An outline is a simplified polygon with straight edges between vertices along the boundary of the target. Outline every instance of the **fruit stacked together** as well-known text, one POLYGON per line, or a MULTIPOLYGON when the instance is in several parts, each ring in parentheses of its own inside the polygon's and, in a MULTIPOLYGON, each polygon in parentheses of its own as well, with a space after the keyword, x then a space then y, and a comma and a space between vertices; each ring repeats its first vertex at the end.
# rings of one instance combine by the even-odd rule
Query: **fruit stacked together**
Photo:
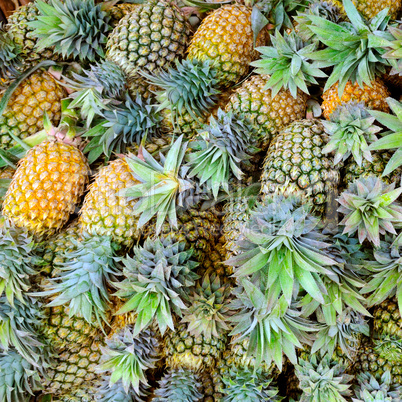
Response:
POLYGON ((334 0, 207 2, 145 0, 136 4, 71 0, 37 0, 18 9, 0 31, 0 199, 2 203, 0 233, 0 401, 207 402, 312 401, 359 402, 402 401, 402 186, 402 105, 399 91, 402 86, 402 6, 400 1, 334 0))

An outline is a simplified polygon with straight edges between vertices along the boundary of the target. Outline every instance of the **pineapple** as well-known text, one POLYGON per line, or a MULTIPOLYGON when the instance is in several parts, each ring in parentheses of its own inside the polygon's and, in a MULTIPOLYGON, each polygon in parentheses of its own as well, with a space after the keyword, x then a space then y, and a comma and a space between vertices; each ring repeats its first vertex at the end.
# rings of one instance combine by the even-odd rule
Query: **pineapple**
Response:
POLYGON ((389 108, 386 99, 390 94, 390 92, 381 79, 377 78, 368 85, 365 83, 361 86, 357 83, 347 82, 341 97, 338 94, 338 82, 325 91, 323 95, 323 100, 322 107, 325 118, 329 119, 331 115, 336 109, 340 105, 344 103, 355 102, 364 102, 367 108, 381 111, 388 112, 389 108))
POLYGON ((135 200, 130 200, 122 196, 119 192, 123 189, 130 187, 138 183, 132 174, 126 161, 119 158, 102 167, 96 176, 94 182, 90 185, 88 194, 86 196, 80 212, 79 224, 83 233, 95 236, 110 236, 114 242, 127 246, 132 245, 138 238, 140 234, 137 229, 137 219, 134 215, 135 200))
POLYGON ((241 84, 231 96, 226 106, 225 110, 230 111, 235 115, 244 119, 248 119, 251 123, 262 135, 261 147, 264 151, 268 147, 270 140, 276 136, 283 128, 292 122, 301 119, 305 117, 307 96, 299 90, 296 99, 292 96, 289 90, 280 90, 277 95, 273 96, 271 89, 267 89, 266 85, 269 80, 270 76, 263 74, 251 76, 241 84))
POLYGON ((131 82, 131 91, 143 94, 149 91, 148 86, 143 84, 141 79, 138 75, 138 71, 152 72, 167 68, 175 59, 184 55, 185 48, 190 34, 191 28, 178 8, 163 0, 150 0, 141 5, 122 18, 119 23, 110 34, 106 46, 106 58, 118 64, 127 75, 135 78, 131 82))
POLYGON ((351 0, 342 0, 349 21, 337 24, 318 16, 309 16, 311 23, 310 30, 316 34, 317 38, 326 48, 309 53, 308 57, 316 61, 316 66, 325 68, 325 67, 335 66, 325 84, 323 109, 326 119, 340 102, 352 100, 361 101, 366 101, 368 108, 379 108, 386 107, 384 94, 388 92, 382 81, 377 79, 392 65, 389 59, 384 57, 385 51, 377 37, 381 36, 384 40, 392 40, 392 35, 386 30, 390 19, 387 15, 387 10, 383 10, 374 19, 369 22, 362 17, 351 0))
POLYGON ((122 4, 117 4, 113 6, 110 10, 111 20, 110 22, 113 28, 118 25, 118 24, 122 18, 129 14, 133 12, 138 5, 139 4, 127 3, 120 3, 122 4))
POLYGON ((399 0, 395 1, 387 0, 374 1, 370 0, 355 0, 356 7, 359 12, 368 20, 374 18, 378 13, 386 8, 388 9, 388 15, 393 19, 397 19, 398 16, 402 8, 402 2, 399 0))
MULTIPOLYGON (((161 109, 166 109, 171 118, 173 127, 178 126, 180 131, 187 133, 192 129, 197 128, 200 123, 205 123, 209 114, 218 100, 217 95, 220 88, 227 88, 238 82, 248 71, 250 62, 257 58, 257 53, 254 49, 251 19, 252 8, 238 4, 222 6, 210 14, 203 20, 192 39, 189 46, 187 59, 181 63, 177 62, 175 69, 171 68, 166 72, 154 75, 146 73, 141 73, 152 84, 162 88, 157 94, 161 109)), ((267 30, 263 28, 256 39, 256 45, 264 45, 267 40, 267 30)))
POLYGON ((381 302, 376 301, 376 305, 374 309, 373 316, 373 327, 376 333, 383 337, 394 337, 402 339, 402 331, 401 318, 400 311, 398 307, 398 299, 394 296, 389 298, 388 298, 381 302))
MULTIPOLYGON (((218 80, 221 85, 227 87, 236 83, 248 72, 250 62, 257 58, 257 54, 253 46, 253 33, 251 23, 251 19, 252 9, 243 5, 237 4, 225 5, 210 14, 204 19, 191 40, 188 50, 187 60, 192 61, 198 61, 211 60, 218 73, 218 80)), ((268 33, 266 30, 262 30, 257 38, 256 45, 264 45, 267 41, 268 33)))
POLYGON ((3 204, 3 215, 11 220, 16 226, 25 228, 35 235, 47 237, 60 230, 68 220, 83 192, 88 179, 88 164, 82 152, 74 146, 66 144, 60 141, 50 139, 34 146, 20 162, 5 197, 3 204))
POLYGON ((10 133, 19 138, 24 139, 31 135, 35 134, 43 129, 43 117, 46 112, 54 126, 59 123, 61 116, 61 100, 67 96, 65 89, 46 71, 40 70, 33 73, 28 77, 18 86, 9 99, 7 106, 0 118, 0 133, 1 149, 7 149, 17 144, 16 141, 11 137, 10 133))
POLYGON ((340 177, 338 169, 334 166, 332 156, 323 156, 323 150, 329 139, 321 122, 314 119, 307 119, 294 122, 289 125, 276 136, 269 147, 265 158, 261 180, 261 191, 263 198, 269 198, 276 194, 282 194, 287 197, 293 194, 310 199, 316 211, 322 214, 328 206, 331 206, 332 198, 336 192, 340 177))

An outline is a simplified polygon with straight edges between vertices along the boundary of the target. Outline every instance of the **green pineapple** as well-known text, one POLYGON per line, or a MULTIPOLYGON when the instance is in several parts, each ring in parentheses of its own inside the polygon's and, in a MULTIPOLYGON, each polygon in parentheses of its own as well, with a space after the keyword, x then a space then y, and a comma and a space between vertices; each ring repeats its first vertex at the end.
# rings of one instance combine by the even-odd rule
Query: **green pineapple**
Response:
POLYGON ((294 122, 281 131, 272 141, 265 158, 261 180, 261 192, 263 198, 271 198, 276 194, 282 194, 287 197, 291 195, 296 195, 311 200, 315 210, 321 214, 327 209, 331 210, 331 204, 340 179, 338 168, 334 164, 331 155, 323 156, 323 149, 330 139, 321 122, 314 119, 307 119, 294 122))

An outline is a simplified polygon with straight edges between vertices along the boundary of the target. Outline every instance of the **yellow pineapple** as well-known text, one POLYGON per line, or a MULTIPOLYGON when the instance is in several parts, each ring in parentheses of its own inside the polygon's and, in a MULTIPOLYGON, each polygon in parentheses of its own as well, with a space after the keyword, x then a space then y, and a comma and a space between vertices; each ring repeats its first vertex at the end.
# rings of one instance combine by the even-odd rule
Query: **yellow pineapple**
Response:
POLYGON ((49 236, 61 229, 75 209, 76 205, 83 193, 88 179, 89 167, 85 157, 81 151, 74 146, 50 139, 32 148, 20 162, 5 197, 3 205, 3 215, 12 220, 16 226, 25 228, 33 234, 49 236))
POLYGON ((364 84, 362 89, 357 82, 353 84, 348 80, 341 98, 338 95, 338 83, 335 84, 326 91, 324 93, 322 107, 325 118, 329 119, 330 116, 340 104, 353 101, 358 102, 365 102, 367 108, 388 112, 389 108, 386 99, 390 94, 387 88, 381 79, 377 79, 372 82, 372 87, 364 84))

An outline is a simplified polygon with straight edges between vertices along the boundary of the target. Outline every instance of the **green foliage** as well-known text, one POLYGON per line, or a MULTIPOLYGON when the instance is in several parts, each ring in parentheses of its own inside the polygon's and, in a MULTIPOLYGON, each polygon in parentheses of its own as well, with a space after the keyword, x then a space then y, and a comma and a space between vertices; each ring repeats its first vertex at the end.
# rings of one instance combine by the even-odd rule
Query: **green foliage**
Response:
POLYGON ((66 58, 71 57, 77 58, 81 61, 94 61, 98 56, 104 57, 103 45, 107 42, 107 33, 113 28, 109 25, 110 17, 107 12, 103 10, 102 4, 95 4, 95 0, 68 0, 64 1, 56 0, 51 0, 47 3, 43 1, 39 0, 35 3, 39 11, 39 15, 35 21, 28 22, 28 26, 34 30, 32 35, 39 39, 36 46, 38 50, 54 46, 54 51, 66 58))
POLYGON ((340 206, 338 210, 344 217, 340 224, 345 226, 343 232, 351 236, 357 232, 360 244, 366 239, 376 247, 380 247, 380 236, 387 233, 396 234, 395 227, 400 227, 402 220, 402 206, 396 201, 402 192, 402 188, 395 189, 395 183, 388 185, 384 183, 381 179, 370 175, 367 179, 359 179, 352 183, 347 188, 338 199, 340 206))
POLYGON ((108 237, 93 236, 84 238, 82 242, 71 237, 71 241, 74 246, 64 254, 63 262, 54 262, 54 268, 59 270, 58 275, 50 279, 44 291, 35 293, 39 296, 56 296, 52 301, 48 303, 48 307, 64 305, 68 305, 70 316, 82 317, 89 323, 97 322, 102 326, 102 320, 107 322, 106 311, 110 308, 109 303, 110 301, 107 286, 111 284, 114 277, 118 272, 116 267, 117 257, 115 257, 116 247, 108 237))
POLYGON ((256 48, 262 55, 262 59, 252 62, 251 65, 257 67, 256 72, 260 74, 267 74, 272 75, 263 89, 271 89, 273 97, 277 95, 279 91, 288 89, 294 98, 297 98, 298 88, 309 95, 308 85, 313 84, 318 84, 315 77, 325 78, 327 75, 309 61, 308 55, 316 49, 317 44, 306 44, 302 40, 294 31, 283 35, 277 30, 275 35, 271 35, 272 46, 267 46, 256 48))
POLYGON ((116 314, 122 314, 133 310, 137 315, 133 335, 136 336, 154 320, 156 320, 162 335, 168 327, 174 330, 174 323, 172 317, 172 310, 181 317, 181 310, 187 308, 184 302, 188 297, 186 294, 187 288, 193 286, 198 276, 193 272, 198 264, 191 259, 193 251, 185 249, 185 244, 181 242, 175 243, 168 237, 162 240, 152 240, 148 238, 145 242, 143 247, 138 246, 134 247, 134 258, 128 257, 122 260, 124 264, 123 273, 126 279, 114 285, 119 289, 116 295, 123 299, 129 299, 116 314))

